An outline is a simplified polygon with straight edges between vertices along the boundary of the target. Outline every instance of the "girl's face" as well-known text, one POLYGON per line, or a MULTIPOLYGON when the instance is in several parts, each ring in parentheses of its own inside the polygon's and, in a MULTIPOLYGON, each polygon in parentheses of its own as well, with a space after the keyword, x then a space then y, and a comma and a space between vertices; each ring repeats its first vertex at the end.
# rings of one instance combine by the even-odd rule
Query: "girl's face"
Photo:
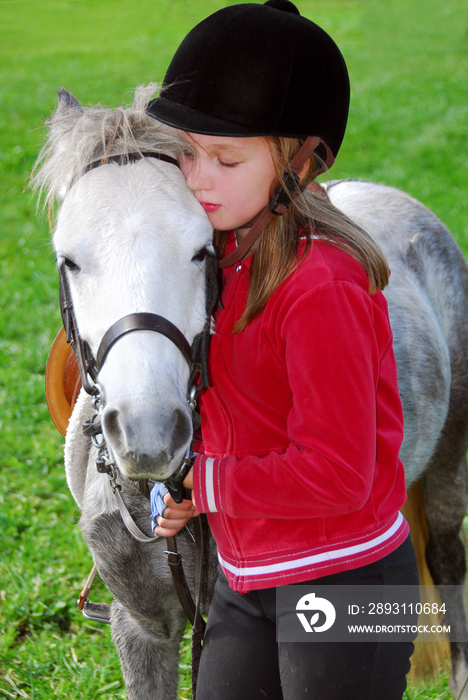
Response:
POLYGON ((219 137, 184 132, 183 136, 191 145, 195 152, 195 157, 185 154, 181 159, 180 166, 189 187, 206 212, 213 227, 221 231, 228 231, 241 228, 251 220, 270 200, 277 176, 270 149, 265 139, 258 137, 219 137))

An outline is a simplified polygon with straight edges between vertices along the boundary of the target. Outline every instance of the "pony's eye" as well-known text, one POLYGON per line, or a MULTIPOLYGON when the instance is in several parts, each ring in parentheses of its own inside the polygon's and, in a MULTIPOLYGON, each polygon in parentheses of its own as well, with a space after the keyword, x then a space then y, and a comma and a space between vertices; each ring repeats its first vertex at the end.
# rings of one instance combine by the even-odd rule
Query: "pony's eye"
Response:
POLYGON ((65 256, 62 260, 63 263, 68 270, 72 272, 76 272, 80 270, 80 267, 71 259, 65 256))
POLYGON ((199 250, 192 258, 193 263, 194 262, 203 262, 206 258, 207 256, 211 254, 211 252, 208 248, 208 247, 205 246, 199 250))

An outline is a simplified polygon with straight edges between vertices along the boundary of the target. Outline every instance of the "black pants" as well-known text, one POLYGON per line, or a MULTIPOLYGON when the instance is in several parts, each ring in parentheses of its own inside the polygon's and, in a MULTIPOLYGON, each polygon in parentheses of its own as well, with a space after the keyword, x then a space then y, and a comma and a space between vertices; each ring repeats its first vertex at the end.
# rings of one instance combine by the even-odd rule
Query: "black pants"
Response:
MULTIPOLYGON (((198 680, 197 700, 341 700, 400 700, 406 687, 406 675, 410 669, 410 658, 414 648, 412 642, 385 643, 298 643, 276 642, 276 621, 275 617, 276 589, 271 588, 240 595, 230 589, 222 571, 215 588, 214 598, 210 609, 198 680)), ((311 583, 326 585, 418 585, 416 562, 410 538, 394 552, 372 564, 350 571, 324 577, 311 583)))

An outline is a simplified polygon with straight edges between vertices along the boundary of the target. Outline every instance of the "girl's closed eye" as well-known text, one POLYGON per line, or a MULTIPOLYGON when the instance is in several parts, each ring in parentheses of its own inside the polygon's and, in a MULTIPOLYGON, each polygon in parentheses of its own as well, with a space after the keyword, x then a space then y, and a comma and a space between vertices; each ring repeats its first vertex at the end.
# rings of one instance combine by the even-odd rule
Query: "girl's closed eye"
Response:
POLYGON ((238 163, 240 162, 230 162, 222 161, 221 159, 217 159, 219 160, 219 164, 224 167, 233 168, 240 164, 238 163))

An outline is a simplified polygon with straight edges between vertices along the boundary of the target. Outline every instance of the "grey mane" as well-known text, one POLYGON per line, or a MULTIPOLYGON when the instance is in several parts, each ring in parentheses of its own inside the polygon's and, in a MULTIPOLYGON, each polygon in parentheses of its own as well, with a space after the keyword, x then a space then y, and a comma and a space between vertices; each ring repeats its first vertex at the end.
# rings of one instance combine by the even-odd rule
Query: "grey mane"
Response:
POLYGON ((39 195, 39 199, 50 211, 56 201, 62 199, 72 184, 82 176, 90 164, 102 158, 118 154, 161 152, 176 157, 186 145, 178 136, 176 131, 156 121, 145 113, 145 107, 157 88, 155 82, 135 88, 132 106, 113 109, 100 105, 84 108, 73 95, 62 88, 58 91, 58 107, 46 123, 49 127, 48 138, 38 157, 31 180, 31 187, 39 195))

